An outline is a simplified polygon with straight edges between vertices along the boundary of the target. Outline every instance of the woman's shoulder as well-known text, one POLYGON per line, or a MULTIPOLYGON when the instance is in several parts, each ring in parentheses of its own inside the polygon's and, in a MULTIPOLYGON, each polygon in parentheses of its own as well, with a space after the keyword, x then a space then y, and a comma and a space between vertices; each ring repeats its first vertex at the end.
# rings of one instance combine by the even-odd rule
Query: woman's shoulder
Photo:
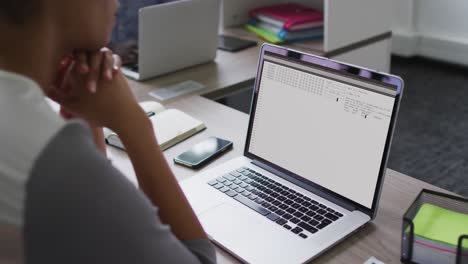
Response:
POLYGON ((4 72, 0 71, 0 143, 2 147, 0 150, 0 159, 7 156, 7 152, 11 155, 23 153, 24 157, 15 157, 23 160, 27 158, 32 159, 39 153, 53 136, 65 125, 65 121, 57 114, 47 102, 44 93, 36 83, 25 77, 11 73, 4 72))
POLYGON ((1 146, 0 151, 0 187, 8 190, 0 190, 0 222, 7 222, 14 225, 21 225, 21 218, 23 207, 22 202, 24 198, 24 187, 29 178, 29 173, 33 166, 34 162, 48 143, 60 129, 66 125, 65 121, 58 116, 48 104, 42 91, 36 83, 25 77, 12 73, 0 71, 0 142, 1 146))

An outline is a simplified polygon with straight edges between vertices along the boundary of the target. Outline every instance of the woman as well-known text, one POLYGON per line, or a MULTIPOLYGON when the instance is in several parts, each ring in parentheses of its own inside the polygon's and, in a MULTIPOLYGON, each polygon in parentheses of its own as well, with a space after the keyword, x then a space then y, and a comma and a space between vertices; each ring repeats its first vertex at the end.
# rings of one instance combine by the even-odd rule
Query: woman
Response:
POLYGON ((0 44, 0 162, 0 262, 9 261, 34 263, 215 263, 214 250, 179 187, 158 146, 151 124, 131 93, 126 80, 115 66, 118 62, 109 50, 101 49, 109 41, 118 5, 117 0, 2 0, 0 4, 0 32, 3 40, 0 44), (141 190, 137 189, 107 161, 102 152, 102 134, 100 130, 103 125, 119 133, 135 169, 141 190), (45 101, 47 96, 57 101, 67 113, 82 119, 67 121, 55 114, 45 101))

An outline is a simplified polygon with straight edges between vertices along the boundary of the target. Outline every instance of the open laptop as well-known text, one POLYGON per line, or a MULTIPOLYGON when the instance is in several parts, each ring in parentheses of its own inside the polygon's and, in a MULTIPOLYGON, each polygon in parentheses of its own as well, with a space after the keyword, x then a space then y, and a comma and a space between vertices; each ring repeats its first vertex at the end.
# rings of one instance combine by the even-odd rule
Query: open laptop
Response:
POLYGON ((251 263, 304 263, 316 257, 376 217, 394 127, 404 84, 402 80, 398 77, 271 45, 263 45, 261 52, 255 87, 244 155, 193 177, 181 183, 184 192, 206 231, 212 240, 241 260, 251 263))
POLYGON ((123 71, 126 76, 136 80, 144 80, 192 66, 212 61, 216 58, 218 39, 218 30, 220 11, 220 0, 182 0, 147 7, 140 9, 139 18, 138 59, 137 64, 123 67, 123 71))

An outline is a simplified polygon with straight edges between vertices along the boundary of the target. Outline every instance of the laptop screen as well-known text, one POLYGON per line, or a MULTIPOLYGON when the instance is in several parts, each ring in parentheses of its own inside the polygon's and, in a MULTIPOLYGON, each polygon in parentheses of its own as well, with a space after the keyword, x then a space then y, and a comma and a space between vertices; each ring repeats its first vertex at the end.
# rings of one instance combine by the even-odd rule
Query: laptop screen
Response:
POLYGON ((265 53, 258 88, 253 120, 247 152, 308 180, 359 204, 368 208, 372 207, 388 135, 390 131, 391 120, 397 94, 397 87, 392 85, 351 75, 339 70, 335 71, 318 65, 305 63, 296 59, 265 53))

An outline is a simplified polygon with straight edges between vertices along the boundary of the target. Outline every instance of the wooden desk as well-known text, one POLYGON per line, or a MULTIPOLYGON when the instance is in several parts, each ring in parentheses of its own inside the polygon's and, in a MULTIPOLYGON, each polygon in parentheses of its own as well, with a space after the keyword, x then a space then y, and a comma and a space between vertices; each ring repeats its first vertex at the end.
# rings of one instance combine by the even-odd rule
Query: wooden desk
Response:
MULTIPOLYGON (((219 50, 215 61, 181 70, 177 72, 172 73, 144 82, 140 82, 130 81, 132 86, 136 89, 138 98, 145 97, 150 90, 155 90, 177 83, 189 80, 196 81, 206 86, 204 90, 197 92, 198 95, 217 94, 222 90, 222 93, 228 93, 236 91, 238 85, 250 81, 254 79, 256 74, 260 47, 256 46, 236 53, 232 53, 219 50)), ((181 98, 175 98, 173 101, 181 98)), ((185 95, 181 97, 187 97, 185 95)))
MULTIPOLYGON (((314 263, 363 263, 371 256, 375 256, 386 263, 400 263, 400 244, 402 217, 405 211, 423 188, 442 191, 441 189, 389 169, 386 176, 378 216, 373 222, 367 225, 352 236, 316 259, 314 263)), ((206 122, 208 128, 203 132, 165 151, 165 156, 179 181, 193 176, 198 172, 173 164, 173 157, 188 149, 194 144, 212 135, 228 139, 234 141, 234 149, 211 164, 206 169, 215 166, 232 158, 242 155, 249 117, 245 114, 212 101, 198 96, 193 96, 171 103, 165 106, 182 110, 206 122)), ((115 166, 122 170, 129 178, 135 181, 135 177, 129 161, 125 153, 109 147, 110 156, 115 166)), ((217 250, 219 263, 238 263, 237 260, 218 248, 217 250)))

